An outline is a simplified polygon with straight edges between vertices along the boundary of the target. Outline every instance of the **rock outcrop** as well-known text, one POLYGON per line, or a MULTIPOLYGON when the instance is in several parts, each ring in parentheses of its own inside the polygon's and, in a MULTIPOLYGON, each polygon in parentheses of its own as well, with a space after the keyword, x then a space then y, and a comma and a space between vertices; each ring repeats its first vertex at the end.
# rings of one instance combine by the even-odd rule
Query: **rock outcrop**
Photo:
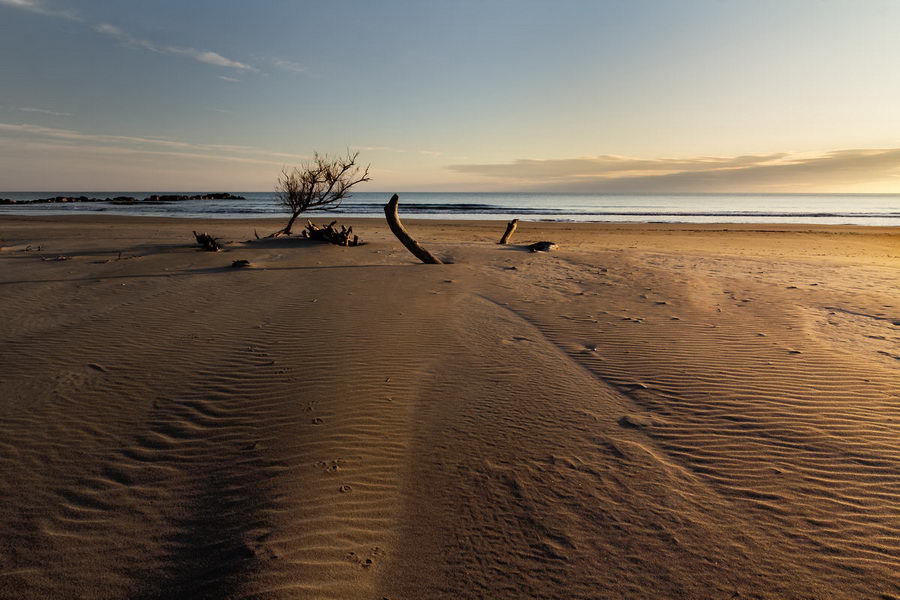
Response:
POLYGON ((125 204, 154 203, 175 202, 189 200, 242 200, 244 197, 227 193, 208 193, 196 195, 152 195, 142 200, 128 196, 122 196, 101 198, 82 196, 58 196, 28 200, 0 199, 0 205, 21 204, 77 203, 104 202, 121 205, 125 204))

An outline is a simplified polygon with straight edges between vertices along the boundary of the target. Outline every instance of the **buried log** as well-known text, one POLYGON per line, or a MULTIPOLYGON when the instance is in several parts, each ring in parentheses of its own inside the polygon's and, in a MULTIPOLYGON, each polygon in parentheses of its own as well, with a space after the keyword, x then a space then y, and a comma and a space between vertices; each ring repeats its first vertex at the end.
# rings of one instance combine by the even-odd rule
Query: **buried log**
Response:
POLYGON ((394 194, 384 208, 386 219, 392 232, 410 252, 425 264, 444 264, 441 260, 432 254, 411 237, 399 219, 398 210, 399 196, 394 194))
POLYGON ((520 219, 513 219, 508 223, 507 228, 505 232, 498 243, 498 244, 503 245, 507 244, 512 236, 516 230, 519 220, 520 219))
POLYGON ((529 245, 527 247, 530 252, 547 252, 552 251, 558 249, 558 245, 556 243, 548 241, 540 241, 529 245))
POLYGON ((339 230, 336 227, 336 220, 323 227, 318 226, 308 220, 306 227, 301 233, 300 236, 308 239, 328 242, 332 244, 346 247, 357 246, 362 244, 357 235, 353 235, 352 226, 346 227, 342 225, 339 230))
POLYGON ((195 231, 193 233, 199 246, 205 250, 210 251, 217 252, 221 250, 222 246, 218 240, 218 239, 206 233, 199 233, 195 231))

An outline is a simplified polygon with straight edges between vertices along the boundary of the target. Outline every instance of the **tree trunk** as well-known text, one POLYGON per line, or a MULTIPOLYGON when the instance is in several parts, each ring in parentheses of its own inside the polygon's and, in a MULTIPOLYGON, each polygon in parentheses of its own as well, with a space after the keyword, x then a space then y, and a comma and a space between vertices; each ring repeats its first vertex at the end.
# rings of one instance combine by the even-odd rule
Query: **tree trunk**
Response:
POLYGON ((300 214, 299 212, 293 213, 288 222, 286 226, 281 230, 284 235, 291 235, 292 227, 295 221, 300 214))
POLYGON ((386 218, 391 230, 395 235, 408 250, 425 264, 443 264, 443 262, 432 254, 411 237, 399 219, 398 210, 399 196, 394 194, 384 208, 386 218))
POLYGON ((507 228, 505 232, 498 243, 501 245, 504 245, 508 243, 511 237, 516 230, 519 221, 518 219, 514 219, 508 223, 507 228))

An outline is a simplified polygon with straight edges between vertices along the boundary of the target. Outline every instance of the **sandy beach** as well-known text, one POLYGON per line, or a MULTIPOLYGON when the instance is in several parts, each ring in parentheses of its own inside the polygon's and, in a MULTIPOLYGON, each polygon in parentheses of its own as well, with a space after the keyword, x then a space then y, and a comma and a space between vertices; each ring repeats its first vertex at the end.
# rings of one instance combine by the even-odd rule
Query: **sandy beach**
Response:
POLYGON ((511 246, 497 246, 505 222, 407 221, 418 240, 453 265, 420 265, 379 219, 349 221, 366 244, 352 249, 293 239, 246 241, 282 226, 283 221, 3 216, 0 227, 0 598, 421 599, 618 598, 641 599, 900 599, 900 232, 895 227, 521 223, 511 246), (202 252, 193 245, 193 229, 230 241, 223 253, 202 252), (555 253, 529 253, 519 245, 544 239, 561 245, 555 253), (250 269, 229 268, 238 258, 251 261, 250 269))

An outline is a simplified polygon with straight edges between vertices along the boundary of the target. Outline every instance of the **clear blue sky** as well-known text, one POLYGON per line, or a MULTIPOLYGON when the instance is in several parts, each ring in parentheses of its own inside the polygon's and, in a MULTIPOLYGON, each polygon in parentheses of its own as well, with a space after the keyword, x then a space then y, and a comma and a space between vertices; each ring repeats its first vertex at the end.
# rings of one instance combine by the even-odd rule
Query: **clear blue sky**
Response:
POLYGON ((92 0, 0 0, 0 190, 267 190, 283 165, 293 165, 312 153, 358 149, 374 175, 368 190, 753 191, 900 191, 900 2, 893 0, 556 0, 398 1, 92 0))

